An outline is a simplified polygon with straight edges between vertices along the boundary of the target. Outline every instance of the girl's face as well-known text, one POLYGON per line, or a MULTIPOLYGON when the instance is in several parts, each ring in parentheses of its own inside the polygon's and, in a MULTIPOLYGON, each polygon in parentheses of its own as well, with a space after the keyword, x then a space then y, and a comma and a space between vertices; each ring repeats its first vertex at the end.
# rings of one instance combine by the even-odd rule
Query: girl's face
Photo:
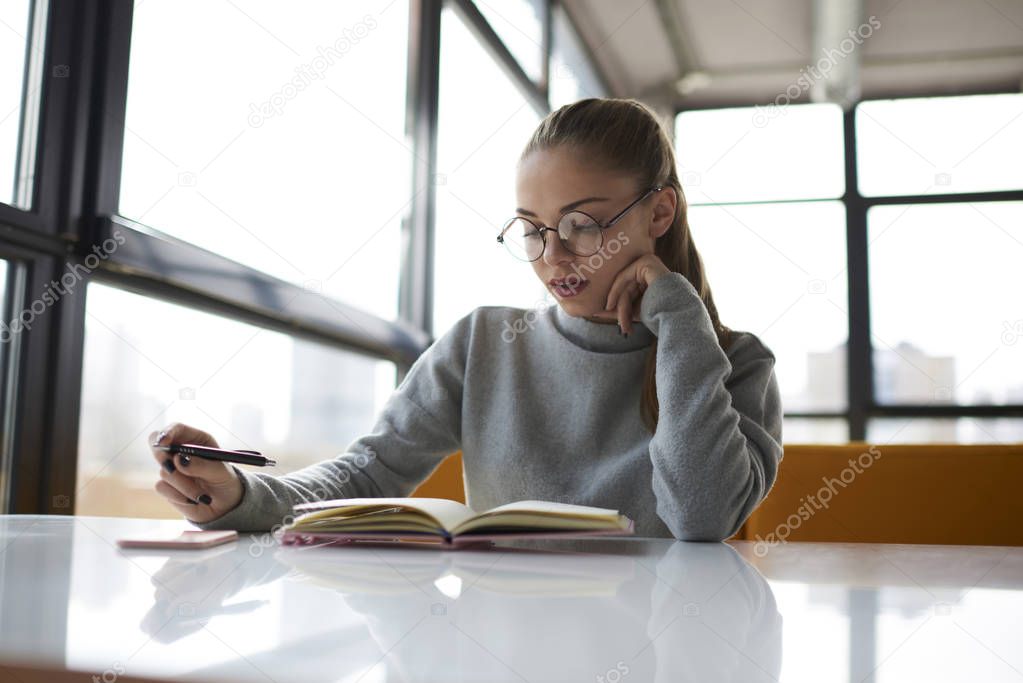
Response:
MULTIPOLYGON (((664 195, 671 193, 662 191, 652 195, 632 208, 615 224, 603 231, 603 241, 599 251, 591 256, 579 256, 565 249, 556 232, 545 231, 546 246, 541 257, 531 263, 536 274, 567 313, 574 316, 591 318, 598 313, 603 313, 611 286, 620 270, 642 255, 654 252, 654 242, 670 225, 674 212, 673 195, 665 206, 664 195), (551 280, 566 279, 570 288, 559 287, 551 280)), ((634 177, 609 172, 595 164, 588 164, 576 153, 563 147, 533 152, 519 163, 517 175, 517 215, 527 218, 539 226, 556 228, 562 215, 572 209, 582 210, 604 225, 650 188, 639 188, 634 177)), ((614 322, 614 312, 608 312, 602 322, 614 322)))

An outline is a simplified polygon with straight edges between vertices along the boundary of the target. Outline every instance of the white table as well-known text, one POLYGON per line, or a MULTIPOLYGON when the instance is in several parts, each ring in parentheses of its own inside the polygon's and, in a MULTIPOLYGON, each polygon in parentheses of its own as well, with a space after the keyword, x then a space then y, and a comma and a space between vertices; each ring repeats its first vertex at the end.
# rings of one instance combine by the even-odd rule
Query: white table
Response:
POLYGON ((376 547, 287 547, 259 535, 206 551, 120 551, 115 539, 149 531, 191 528, 184 522, 86 517, 0 516, 0 658, 86 672, 96 680, 114 681, 119 675, 196 680, 311 681, 743 681, 1023 681, 1023 548, 803 543, 763 547, 750 542, 713 544, 637 538, 576 541, 517 542, 487 550, 400 549, 376 547))

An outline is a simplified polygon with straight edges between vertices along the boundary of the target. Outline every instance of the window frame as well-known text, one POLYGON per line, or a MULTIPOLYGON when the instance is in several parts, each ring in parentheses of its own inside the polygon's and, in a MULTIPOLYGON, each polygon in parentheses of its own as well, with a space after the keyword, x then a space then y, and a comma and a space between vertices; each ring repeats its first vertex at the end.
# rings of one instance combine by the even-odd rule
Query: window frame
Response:
MULTIPOLYGON (((408 71, 405 122, 413 146, 412 187, 430 187, 414 197, 402 221, 404 249, 400 262, 398 319, 387 320, 175 238, 118 214, 133 7, 133 1, 81 2, 75 0, 32 0, 30 15, 45 15, 42 76, 31 209, 0 204, 0 257, 14 262, 23 286, 8 295, 13 310, 21 310, 69 265, 81 264, 92 248, 118 230, 128 239, 79 284, 78 296, 63 297, 3 351, 12 355, 6 378, 0 376, 0 410, 11 426, 0 442, 0 467, 6 466, 9 496, 0 491, 0 512, 27 514, 73 514, 75 498, 87 289, 93 281, 372 357, 396 362, 399 383, 416 359, 435 339, 432 326, 435 193, 441 13, 445 5, 453 8, 529 102, 542 116, 548 112, 552 0, 543 1, 542 75, 532 81, 471 0, 409 0, 408 71), (59 65, 63 77, 49 77, 59 65)), ((596 60, 586 66, 607 81, 596 60)))
MULTIPOLYGON (((877 401, 874 383, 873 349, 871 335, 867 212, 874 206, 912 204, 916 205, 970 202, 1004 202, 1023 201, 1023 189, 941 194, 864 196, 859 192, 856 122, 858 104, 866 101, 1015 93, 1003 90, 973 90, 958 92, 919 92, 901 96, 891 95, 862 98, 854 107, 843 112, 843 138, 845 193, 837 198, 846 208, 847 289, 848 295, 847 386, 847 409, 843 411, 785 411, 784 418, 832 419, 838 417, 847 421, 849 441, 865 441, 869 421, 873 418, 896 417, 1023 417, 1023 404, 975 405, 884 404, 877 401)), ((758 101, 728 101, 690 108, 676 108, 672 122, 683 112, 765 105, 758 101)), ((727 206, 737 204, 763 204, 828 200, 801 200, 792 200, 706 203, 710 206, 727 206)), ((792 104, 805 104, 810 102, 804 98, 792 104)))

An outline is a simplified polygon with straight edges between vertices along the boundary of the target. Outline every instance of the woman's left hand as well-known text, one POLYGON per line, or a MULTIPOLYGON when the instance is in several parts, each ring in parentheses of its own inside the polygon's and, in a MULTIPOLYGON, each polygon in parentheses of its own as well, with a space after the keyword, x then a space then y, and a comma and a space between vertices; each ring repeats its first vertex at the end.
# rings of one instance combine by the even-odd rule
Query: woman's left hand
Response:
POLYGON ((639 312, 644 291, 657 279, 671 272, 659 257, 652 253, 646 253, 637 258, 618 273, 610 288, 604 312, 596 313, 594 317, 608 319, 616 319, 623 332, 627 334, 633 332, 632 321, 639 321, 639 312))

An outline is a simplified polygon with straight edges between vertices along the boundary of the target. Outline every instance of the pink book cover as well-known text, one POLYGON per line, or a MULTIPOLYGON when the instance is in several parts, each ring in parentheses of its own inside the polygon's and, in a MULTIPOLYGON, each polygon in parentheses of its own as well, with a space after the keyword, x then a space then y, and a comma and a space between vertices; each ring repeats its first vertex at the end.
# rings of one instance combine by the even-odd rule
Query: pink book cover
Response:
POLYGON ((315 532, 285 531, 280 538, 283 545, 346 545, 361 542, 404 544, 420 546, 434 546, 453 549, 484 546, 489 547, 501 540, 509 539, 540 538, 570 538, 596 536, 628 536, 634 534, 634 522, 630 519, 627 530, 616 529, 572 531, 548 531, 514 532, 491 534, 470 534, 455 536, 419 533, 337 532, 315 532))

